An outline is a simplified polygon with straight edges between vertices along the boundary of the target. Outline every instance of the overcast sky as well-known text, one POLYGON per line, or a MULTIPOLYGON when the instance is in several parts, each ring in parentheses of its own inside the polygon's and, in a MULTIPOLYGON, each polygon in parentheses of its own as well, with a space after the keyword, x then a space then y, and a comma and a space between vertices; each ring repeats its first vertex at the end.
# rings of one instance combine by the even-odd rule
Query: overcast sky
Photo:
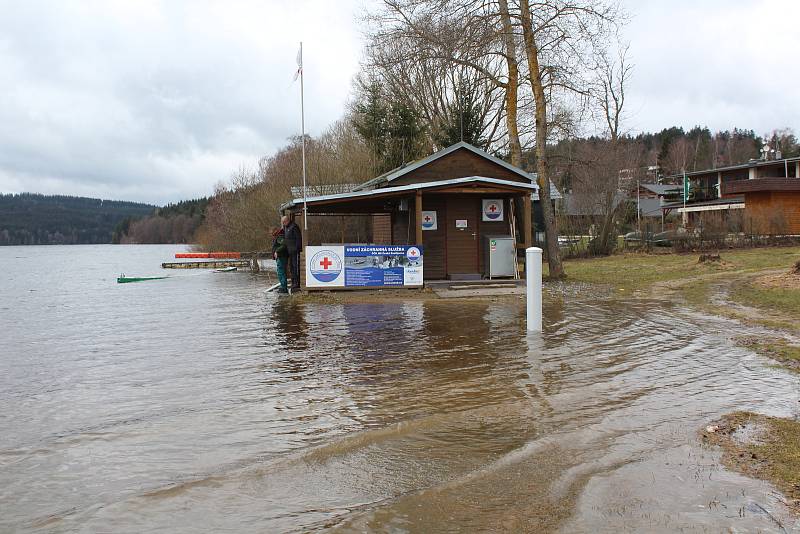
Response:
MULTIPOLYGON (((368 0, 215 2, 164 0, 119 2, 0 0, 0 192, 41 192, 163 203, 207 195, 241 165, 253 166, 260 156, 273 152, 299 131, 299 84, 291 84, 299 40, 304 41, 307 132, 315 136, 342 114, 360 58, 361 38, 355 15, 368 0)), ((745 127, 760 133, 787 126, 800 131, 800 107, 797 103, 800 72, 794 60, 800 47, 800 1, 690 0, 630 1, 626 5, 633 18, 626 31, 636 72, 629 91, 630 130, 651 132, 669 126, 708 125, 712 130, 745 127)))

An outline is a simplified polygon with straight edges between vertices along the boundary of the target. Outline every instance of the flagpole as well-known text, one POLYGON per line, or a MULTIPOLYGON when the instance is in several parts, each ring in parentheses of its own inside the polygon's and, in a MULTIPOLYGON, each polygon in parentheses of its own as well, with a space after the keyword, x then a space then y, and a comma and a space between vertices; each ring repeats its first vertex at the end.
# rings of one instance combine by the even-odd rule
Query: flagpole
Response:
POLYGON ((300 65, 299 64, 300 72, 301 102, 301 132, 302 154, 302 166, 303 188, 303 201, 304 223, 303 228, 304 232, 308 233, 307 210, 307 197, 306 174, 305 136, 304 119, 304 82, 303 78, 304 74, 303 70, 303 55, 302 42, 300 42, 300 49, 299 53, 300 65))

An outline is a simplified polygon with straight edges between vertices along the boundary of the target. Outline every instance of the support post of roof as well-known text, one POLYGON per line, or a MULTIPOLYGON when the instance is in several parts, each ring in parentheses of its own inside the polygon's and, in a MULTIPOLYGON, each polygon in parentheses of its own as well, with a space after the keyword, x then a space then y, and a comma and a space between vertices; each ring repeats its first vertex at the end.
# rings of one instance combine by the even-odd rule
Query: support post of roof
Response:
POLYGON ((300 285, 303 290, 307 289, 306 270, 306 253, 308 241, 307 217, 305 217, 305 210, 304 210, 293 215, 293 220, 301 228, 301 237, 302 249, 300 253, 300 285), (301 212, 304 216, 300 217, 301 212))
POLYGON ((423 233, 421 224, 422 216, 422 191, 418 189, 415 196, 415 237, 416 241, 415 245, 419 246, 423 244, 423 233))
POLYGON ((308 239, 307 218, 305 217, 296 217, 296 222, 301 229, 301 235, 302 247, 304 251, 308 244, 308 239))
POLYGON ((531 193, 526 193, 523 198, 523 225, 524 247, 526 250, 532 246, 532 202, 531 193))

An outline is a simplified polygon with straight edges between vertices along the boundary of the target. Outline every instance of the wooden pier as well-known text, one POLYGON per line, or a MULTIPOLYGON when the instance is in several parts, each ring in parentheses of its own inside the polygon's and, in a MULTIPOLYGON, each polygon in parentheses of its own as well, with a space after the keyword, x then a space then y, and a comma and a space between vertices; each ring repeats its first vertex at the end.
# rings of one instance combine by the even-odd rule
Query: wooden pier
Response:
POLYGON ((161 267, 165 269, 215 269, 229 267, 248 268, 252 268, 252 260, 246 259, 219 259, 217 260, 195 261, 173 262, 165 262, 161 264, 161 267))

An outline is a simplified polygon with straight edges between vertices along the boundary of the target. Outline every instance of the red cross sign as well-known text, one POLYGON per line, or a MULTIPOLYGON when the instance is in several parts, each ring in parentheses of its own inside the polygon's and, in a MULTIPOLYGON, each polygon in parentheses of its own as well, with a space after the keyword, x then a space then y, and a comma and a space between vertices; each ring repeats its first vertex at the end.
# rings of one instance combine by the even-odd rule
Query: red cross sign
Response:
POLYGON ((482 205, 483 209, 482 214, 482 221, 493 221, 498 222, 503 220, 503 201, 500 199, 482 199, 482 205))
POLYGON ((423 211, 421 215, 421 224, 423 230, 437 230, 437 222, 436 211, 423 211))
POLYGON ((320 261, 320 266, 322 266, 324 270, 328 270, 328 269, 333 263, 328 257, 324 257, 322 261, 320 261))

